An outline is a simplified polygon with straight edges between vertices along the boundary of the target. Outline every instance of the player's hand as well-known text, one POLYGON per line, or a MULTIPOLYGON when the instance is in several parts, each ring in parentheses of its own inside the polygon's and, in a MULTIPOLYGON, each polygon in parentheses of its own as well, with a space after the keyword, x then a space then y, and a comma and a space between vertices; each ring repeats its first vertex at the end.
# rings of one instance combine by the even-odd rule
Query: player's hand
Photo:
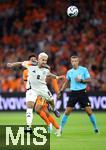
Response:
POLYGON ((47 101, 49 105, 51 110, 53 111, 55 106, 54 105, 54 100, 50 101, 47 101))
POLYGON ((61 99, 62 93, 62 91, 60 91, 57 95, 57 99, 61 99))
POLYGON ((74 79, 78 82, 81 82, 81 79, 77 77, 74 79))
POLYGON ((9 68, 13 67, 13 64, 11 63, 7 63, 7 67, 9 67, 9 68))
POLYGON ((65 75, 60 75, 62 76, 57 76, 57 79, 65 79, 65 75))

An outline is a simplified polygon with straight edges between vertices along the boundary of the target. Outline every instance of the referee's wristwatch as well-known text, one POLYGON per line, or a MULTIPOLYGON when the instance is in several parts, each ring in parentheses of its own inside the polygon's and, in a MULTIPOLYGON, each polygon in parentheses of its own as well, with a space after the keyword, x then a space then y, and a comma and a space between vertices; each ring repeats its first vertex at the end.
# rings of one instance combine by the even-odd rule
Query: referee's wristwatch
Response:
POLYGON ((80 83, 85 83, 83 79, 82 80, 81 78, 80 83))

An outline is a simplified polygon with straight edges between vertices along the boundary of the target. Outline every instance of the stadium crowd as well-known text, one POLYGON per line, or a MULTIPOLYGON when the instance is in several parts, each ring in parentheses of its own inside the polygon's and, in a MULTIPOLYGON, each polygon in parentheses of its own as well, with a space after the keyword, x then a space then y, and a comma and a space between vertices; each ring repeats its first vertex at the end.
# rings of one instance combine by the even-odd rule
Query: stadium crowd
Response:
MULTIPOLYGON (((8 92, 17 91, 25 91, 25 89, 22 77, 22 72, 18 69, 13 71, 12 69, 8 69, 5 64, 8 62, 11 62, 27 60, 28 56, 32 53, 38 54, 43 51, 47 52, 49 56, 49 60, 48 64, 51 66, 51 70, 59 75, 61 74, 65 74, 70 67, 70 56, 78 54, 81 58, 81 64, 87 66, 92 76, 92 81, 87 90, 93 90, 106 91, 106 37, 105 32, 106 26, 105 21, 105 10, 106 2, 104 1, 88 0, 90 1, 86 3, 84 0, 74 1, 74 3, 67 2, 64 0, 61 3, 61 0, 42 0, 38 1, 34 0, 29 0, 23 1, 19 0, 15 1, 9 0, 0 1, 0 65, 0 91, 2 92, 10 91, 8 92), (69 18, 66 14, 66 10, 68 6, 73 4, 77 5, 79 9, 79 13, 78 17, 73 18, 69 18)), ((59 85, 61 86, 61 82, 59 85)))

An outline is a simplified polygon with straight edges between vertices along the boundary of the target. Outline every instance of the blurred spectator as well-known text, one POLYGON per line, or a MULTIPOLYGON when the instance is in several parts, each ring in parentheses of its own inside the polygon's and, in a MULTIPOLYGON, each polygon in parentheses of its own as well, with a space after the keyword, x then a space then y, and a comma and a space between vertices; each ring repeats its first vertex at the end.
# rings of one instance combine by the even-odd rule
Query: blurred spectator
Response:
MULTIPOLYGON (((102 90, 106 91, 106 43, 106 36, 104 30, 106 29, 105 18, 106 20, 105 11, 106 1, 91 1, 91 0, 87 3, 83 0, 78 0, 72 3, 72 4, 77 6, 80 9, 78 17, 74 18, 69 18, 66 14, 66 10, 70 3, 65 0, 61 1, 62 0, 42 0, 38 1, 30 0, 23 1, 19 0, 13 2, 12 0, 4 1, 0 2, 0 60, 1 64, 0 85, 0 91, 25 91, 23 84, 21 71, 13 71, 3 67, 5 63, 10 62, 26 60, 29 53, 34 53, 38 54, 43 51, 47 52, 49 56, 49 60, 48 62, 51 67, 52 71, 58 74, 65 74, 70 67, 70 56, 74 54, 78 54, 81 58, 81 63, 89 68, 91 73, 92 78, 92 82, 88 89, 91 90, 102 90)), ((58 85, 61 86, 61 81, 58 85)))

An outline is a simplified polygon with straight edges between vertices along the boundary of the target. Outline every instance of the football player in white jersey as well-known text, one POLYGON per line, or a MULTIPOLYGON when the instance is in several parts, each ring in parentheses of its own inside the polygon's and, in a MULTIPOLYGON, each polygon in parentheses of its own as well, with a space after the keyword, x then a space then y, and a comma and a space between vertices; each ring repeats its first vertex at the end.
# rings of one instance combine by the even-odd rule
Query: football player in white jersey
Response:
MULTIPOLYGON (((40 96, 48 101, 48 103, 52 105, 53 108, 54 106, 54 101, 52 95, 47 86, 46 79, 47 77, 51 78, 60 79, 65 77, 63 76, 57 76, 51 73, 49 69, 46 67, 45 67, 47 63, 48 57, 49 56, 45 53, 40 53, 38 57, 38 63, 37 65, 29 66, 25 60, 22 64, 22 65, 28 69, 28 74, 27 89, 30 89, 28 93, 27 91, 26 99, 27 103, 29 100, 29 98, 32 102, 31 105, 28 105, 28 102, 27 104, 27 112, 29 120, 28 122, 27 120, 27 125, 31 126, 32 120, 32 113, 35 101, 36 100, 38 96, 40 96)), ((41 108, 42 107, 38 105, 37 107, 36 105, 36 111, 38 112, 41 108)))
MULTIPOLYGON (((36 100, 38 96, 42 96, 42 98, 46 99, 54 108, 54 101, 52 95, 47 86, 46 79, 47 77, 59 79, 64 78, 64 76, 57 76, 51 73, 48 67, 49 66, 45 67, 47 65, 48 55, 45 53, 40 53, 38 57, 38 64, 32 64, 32 63, 27 61, 21 62, 16 63, 18 65, 20 64, 28 69, 28 78, 27 85, 26 102, 27 108, 26 113, 26 117, 28 128, 31 129, 30 127, 31 127, 33 116, 33 110, 35 102, 35 100, 36 100)), ((39 111, 41 109, 38 105, 36 108, 36 111, 39 111)), ((8 64, 8 65, 10 68, 12 64, 8 64)), ((15 63, 13 64, 15 65, 15 63)))

